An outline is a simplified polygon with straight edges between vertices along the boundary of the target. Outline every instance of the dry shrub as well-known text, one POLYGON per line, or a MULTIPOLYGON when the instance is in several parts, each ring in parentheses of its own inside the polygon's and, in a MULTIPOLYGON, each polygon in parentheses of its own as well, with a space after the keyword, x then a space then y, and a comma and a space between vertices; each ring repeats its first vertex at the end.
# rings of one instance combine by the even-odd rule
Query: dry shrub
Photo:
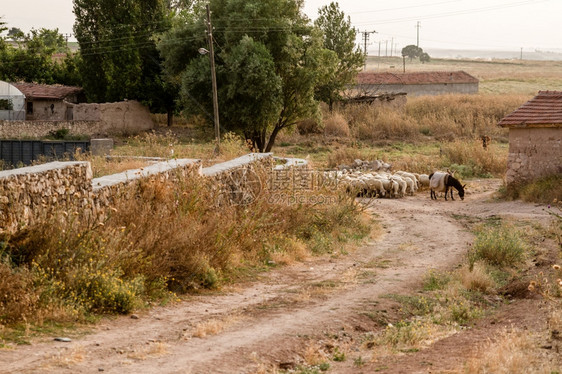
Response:
POLYGON ((487 270, 486 264, 480 262, 476 262, 471 269, 468 265, 464 266, 459 270, 458 275, 463 286, 468 290, 473 291, 477 291, 485 293, 492 289, 495 287, 495 283, 493 279, 487 270))
POLYGON ((220 333, 237 322, 241 319, 237 316, 227 316, 221 319, 211 319, 207 321, 197 324, 192 334, 193 337, 203 338, 209 335, 215 335, 220 333))
POLYGON ((505 374, 550 373, 556 372, 554 367, 549 367, 538 350, 535 342, 530 332, 517 330, 510 331, 506 329, 500 333, 498 338, 485 344, 480 350, 479 356, 472 359, 466 364, 465 372, 470 374, 489 373, 505 374))
POLYGON ((296 126, 299 134, 301 135, 318 134, 322 133, 322 129, 320 124, 319 123, 316 119, 311 118, 309 119, 303 120, 299 122, 298 122, 296 126))
POLYGON ((507 152, 501 152, 494 147, 489 147, 488 151, 482 147, 482 143, 476 140, 472 141, 466 141, 456 140, 442 145, 442 152, 448 159, 450 164, 461 176, 466 177, 498 175, 504 175, 507 165, 507 152))
POLYGON ((378 115, 369 122, 363 122, 359 123, 355 130, 356 138, 363 139, 374 140, 372 141, 387 139, 403 139, 414 140, 419 137, 419 129, 418 124, 406 115, 400 112, 382 108, 378 110, 378 115))
POLYGON ((505 192, 506 198, 516 199, 520 199, 524 201, 545 204, 556 204, 562 196, 562 175, 550 175, 552 176, 547 176, 528 183, 524 183, 511 185, 509 187, 505 192))
POLYGON ((346 137, 350 137, 350 129, 348 124, 346 120, 341 113, 335 113, 328 116, 324 121, 324 131, 325 135, 333 136, 346 137))
POLYGON ((350 165, 356 159, 362 159, 362 154, 358 149, 354 148, 345 147, 336 150, 329 155, 327 163, 329 168, 333 168, 345 164, 350 165))
POLYGON ((17 235, 3 239, 4 251, 8 257, 19 260, 12 268, 2 264, 0 283, 13 297, 2 301, 1 307, 16 318, 24 307, 37 320, 38 311, 59 310, 52 305, 68 310, 67 315, 80 316, 91 313, 128 313, 139 306, 144 300, 170 297, 169 291, 180 292, 201 288, 217 288, 227 279, 235 277, 240 268, 259 266, 277 261, 287 263, 313 252, 324 253, 347 237, 357 237, 368 234, 368 226, 362 222, 359 208, 351 198, 333 205, 289 204, 273 204, 268 199, 270 192, 266 190, 253 204, 242 206, 219 204, 213 188, 217 182, 199 178, 183 179, 178 175, 178 181, 147 179, 132 186, 131 197, 117 198, 103 223, 99 224, 65 212, 55 219, 45 219, 17 235), (32 295, 36 292, 40 296, 35 304, 19 295, 32 295), (31 268, 30 275, 26 275, 25 268, 31 268))
POLYGON ((38 306, 39 296, 33 288, 33 277, 26 268, 15 268, 6 263, 0 262, 0 324, 10 323, 20 321, 26 317, 34 314, 38 306))

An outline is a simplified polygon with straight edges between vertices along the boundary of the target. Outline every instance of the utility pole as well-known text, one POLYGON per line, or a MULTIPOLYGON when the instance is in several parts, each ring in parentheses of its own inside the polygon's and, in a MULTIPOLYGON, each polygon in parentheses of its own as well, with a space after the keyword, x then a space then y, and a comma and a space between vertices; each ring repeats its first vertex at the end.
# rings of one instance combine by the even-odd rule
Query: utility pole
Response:
POLYGON ((369 39, 369 35, 372 34, 377 33, 377 32, 373 30, 374 31, 365 31, 361 32, 363 41, 364 43, 364 47, 365 61, 364 70, 366 70, 367 62, 366 57, 367 59, 367 46, 369 39))
POLYGON ((215 131, 216 145, 215 153, 218 154, 220 153, 220 130, 219 119, 218 102, 217 85, 215 69, 214 48, 214 44, 212 32, 211 14, 209 5, 206 6, 207 16, 207 24, 208 28, 207 35, 208 33, 209 52, 211 71, 213 98, 214 120, 215 131))
POLYGON ((417 43, 416 45, 419 49, 419 33, 421 26, 421 25, 420 21, 417 21, 417 25, 415 26, 417 29, 417 43))
POLYGON ((72 34, 66 33, 65 32, 64 36, 66 44, 67 49, 68 47, 68 40, 71 35, 72 37, 72 34))
POLYGON ((393 53, 394 39, 392 36, 391 40, 391 44, 390 57, 394 56, 393 55, 393 53))
POLYGON ((520 58, 520 60, 523 60, 523 47, 521 47, 520 58))
POLYGON ((385 43, 385 57, 388 57, 388 40, 386 40, 385 43))
POLYGON ((381 45, 382 41, 379 41, 378 44, 379 44, 378 53, 378 57, 381 57, 381 45))

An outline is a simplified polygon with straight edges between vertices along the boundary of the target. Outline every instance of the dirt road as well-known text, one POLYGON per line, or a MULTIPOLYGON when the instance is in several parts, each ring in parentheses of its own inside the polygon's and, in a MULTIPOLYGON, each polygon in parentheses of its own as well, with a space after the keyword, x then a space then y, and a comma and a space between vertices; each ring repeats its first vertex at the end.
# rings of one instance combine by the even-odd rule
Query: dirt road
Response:
MULTIPOLYGON (((351 351, 361 353, 357 337, 380 326, 367 316, 392 314, 395 307, 382 295, 414 292, 429 269, 450 269, 461 262, 473 237, 453 215, 477 217, 504 216, 547 222, 549 217, 540 206, 518 202, 493 202, 490 197, 500 184, 497 180, 471 181, 465 201, 430 201, 428 192, 401 199, 378 199, 369 210, 384 228, 383 234, 348 255, 336 255, 312 259, 303 263, 273 270, 263 275, 257 281, 226 290, 219 294, 196 296, 167 307, 157 307, 148 312, 138 313, 138 318, 122 317, 102 322, 88 334, 75 337, 68 343, 54 341, 50 338, 10 350, 0 350, 0 373, 37 373, 41 372, 74 373, 252 373, 294 367, 301 362, 314 345, 323 344, 336 337, 346 344, 351 351)), ((410 363, 386 364, 384 372, 413 372, 425 370, 422 361, 413 358, 410 363)), ((449 362, 446 357, 440 367, 447 368, 458 364, 470 351, 465 348, 457 357, 449 351, 449 362)), ((353 366, 353 360, 333 365, 329 372, 362 372, 353 366)))

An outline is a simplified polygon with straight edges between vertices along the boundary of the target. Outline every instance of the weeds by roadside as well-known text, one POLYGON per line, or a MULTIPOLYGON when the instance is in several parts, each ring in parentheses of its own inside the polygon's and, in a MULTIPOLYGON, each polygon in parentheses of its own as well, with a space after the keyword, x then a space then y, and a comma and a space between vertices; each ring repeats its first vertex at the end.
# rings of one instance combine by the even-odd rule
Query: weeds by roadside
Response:
MULTIPOLYGON (((361 210, 351 198, 342 197, 337 205, 271 204, 266 190, 254 204, 243 206, 217 205, 203 178, 176 183, 148 180, 140 182, 134 195, 137 199, 116 201, 104 223, 94 223, 63 211, 53 219, 47 219, 14 235, 3 235, 0 239, 0 324, 11 326, 25 320, 32 324, 44 321, 84 321, 94 314, 128 313, 151 300, 164 302, 175 299, 175 294, 203 288, 214 289, 235 278, 246 268, 265 269, 280 260, 288 262, 308 255, 325 253, 367 234, 369 230, 362 217, 361 210)), ((9 335, 5 329, 0 332, 1 338, 9 335)))

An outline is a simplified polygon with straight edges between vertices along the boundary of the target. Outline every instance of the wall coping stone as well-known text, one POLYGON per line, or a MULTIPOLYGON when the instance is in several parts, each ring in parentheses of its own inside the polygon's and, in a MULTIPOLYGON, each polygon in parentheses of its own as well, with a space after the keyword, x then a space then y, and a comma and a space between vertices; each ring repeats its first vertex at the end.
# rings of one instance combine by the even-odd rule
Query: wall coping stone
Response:
POLYGON ((81 165, 87 165, 87 169, 89 170, 90 178, 92 173, 90 163, 85 161, 71 161, 63 162, 59 161, 55 161, 44 164, 14 169, 2 171, 0 171, 0 178, 6 178, 11 176, 20 175, 35 174, 42 173, 53 170, 59 170, 64 169, 70 166, 81 165))
POLYGON ((94 192, 103 188, 120 184, 129 181, 131 181, 162 173, 182 167, 192 164, 200 163, 200 160, 196 159, 173 159, 162 162, 160 162, 141 168, 128 170, 121 173, 105 176, 93 179, 92 183, 94 192))
POLYGON ((239 168, 245 165, 253 163, 257 161, 267 159, 272 157, 272 153, 251 153, 232 160, 221 163, 208 167, 202 169, 202 175, 208 177, 217 176, 215 175, 221 174, 229 170, 239 168))

